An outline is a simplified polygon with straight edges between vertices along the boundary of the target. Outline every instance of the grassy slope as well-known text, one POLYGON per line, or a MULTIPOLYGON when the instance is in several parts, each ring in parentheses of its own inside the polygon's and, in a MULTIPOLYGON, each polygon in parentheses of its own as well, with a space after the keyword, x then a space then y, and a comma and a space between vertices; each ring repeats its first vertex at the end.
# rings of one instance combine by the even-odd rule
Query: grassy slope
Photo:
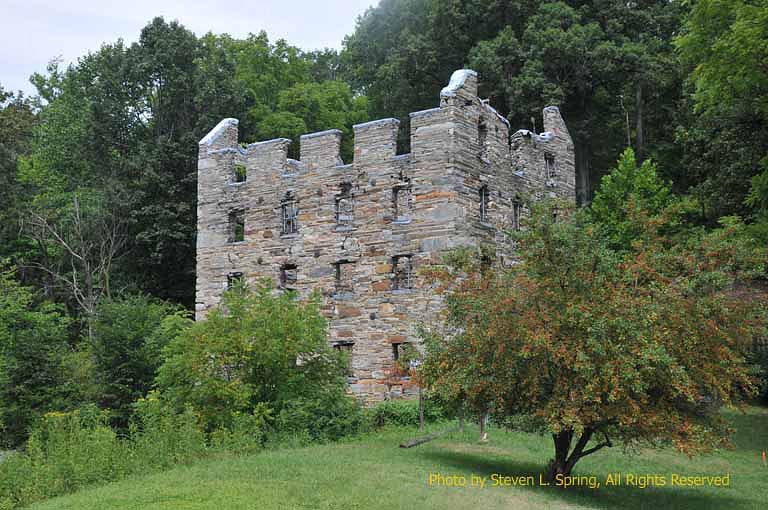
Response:
POLYGON ((444 474, 537 474, 551 454, 551 441, 530 434, 506 433, 492 428, 489 444, 476 444, 476 431, 463 436, 458 434, 407 450, 396 448, 399 441, 413 432, 391 432, 348 443, 269 451, 252 456, 211 461, 141 478, 135 478, 51 500, 31 507, 37 509, 228 509, 418 509, 491 508, 539 509, 615 508, 628 509, 765 509, 768 499, 768 469, 761 464, 760 451, 768 449, 768 408, 750 408, 747 414, 729 413, 737 430, 736 449, 691 459, 669 450, 646 450, 636 456, 625 455, 617 448, 602 451, 582 461, 576 468, 579 475, 596 474, 601 481, 610 472, 669 475, 674 472, 689 475, 705 474, 714 475, 731 474, 731 488, 659 488, 615 487, 560 489, 546 487, 466 488, 427 487, 428 473, 438 471, 444 474))

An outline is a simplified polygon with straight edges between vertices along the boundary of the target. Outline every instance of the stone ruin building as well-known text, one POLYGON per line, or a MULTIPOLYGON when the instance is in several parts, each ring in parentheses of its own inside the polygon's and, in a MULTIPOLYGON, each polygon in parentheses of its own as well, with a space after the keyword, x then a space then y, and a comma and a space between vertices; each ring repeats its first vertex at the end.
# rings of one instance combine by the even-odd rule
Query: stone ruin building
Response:
POLYGON ((253 283, 264 277, 273 279, 277 288, 295 290, 305 297, 313 288, 321 291, 329 324, 329 342, 337 349, 348 351, 351 358, 350 390, 368 404, 408 392, 407 379, 393 380, 393 368, 405 344, 418 342, 417 326, 434 319, 442 299, 419 279, 419 266, 440 262, 443 252, 459 246, 490 246, 496 253, 496 263, 509 264, 514 252, 507 233, 524 225, 526 200, 549 196, 575 200, 574 150, 571 137, 557 107, 543 108, 543 133, 522 130, 511 132, 508 121, 477 95, 477 73, 459 69, 441 91, 439 107, 410 114, 410 154, 396 154, 398 119, 385 119, 354 125, 354 161, 346 163, 340 159, 341 131, 334 129, 300 136, 300 160, 287 158, 290 139, 280 138, 241 146, 238 142, 238 119, 224 119, 199 143, 196 317, 201 320, 235 279, 253 283))

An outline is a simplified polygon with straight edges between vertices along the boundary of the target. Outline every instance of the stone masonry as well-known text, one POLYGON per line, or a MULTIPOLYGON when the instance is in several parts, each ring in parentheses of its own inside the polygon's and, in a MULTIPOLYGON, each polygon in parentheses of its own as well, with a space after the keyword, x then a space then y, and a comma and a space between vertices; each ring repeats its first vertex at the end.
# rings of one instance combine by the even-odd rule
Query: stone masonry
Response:
POLYGON ((329 324, 329 343, 351 354, 350 390, 367 403, 407 393, 406 379, 393 378, 393 366, 405 343, 418 343, 417 326, 434 319, 442 301, 420 278, 417 270, 425 264, 438 263, 446 250, 461 246, 489 246, 496 254, 497 263, 509 264, 515 252, 507 232, 524 227, 527 201, 549 196, 575 200, 574 152, 571 137, 557 107, 543 108, 544 133, 521 130, 511 133, 509 123, 477 95, 477 73, 459 69, 441 92, 439 107, 410 114, 411 153, 396 155, 397 119, 383 119, 354 126, 354 161, 346 165, 340 158, 341 131, 336 129, 300 136, 300 161, 287 158, 289 140, 282 138, 239 146, 237 119, 224 119, 199 143, 196 317, 201 320, 233 281, 240 278, 252 283, 264 277, 273 279, 277 288, 292 289, 305 296, 314 289, 321 291, 329 324))

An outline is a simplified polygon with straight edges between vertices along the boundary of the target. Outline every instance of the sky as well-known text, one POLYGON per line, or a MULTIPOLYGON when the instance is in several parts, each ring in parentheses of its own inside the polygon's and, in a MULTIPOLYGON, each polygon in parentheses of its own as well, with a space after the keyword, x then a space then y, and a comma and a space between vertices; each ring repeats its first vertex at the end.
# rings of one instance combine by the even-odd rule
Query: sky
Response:
POLYGON ((199 36, 210 31, 240 37, 265 30, 272 41, 283 38, 291 44, 306 50, 329 48, 339 49, 344 36, 354 31, 356 18, 379 0, 240 0, 236 2, 224 2, 193 0, 0 0, 0 84, 6 90, 21 90, 28 94, 36 92, 27 79, 33 72, 44 72, 47 64, 52 58, 61 56, 66 65, 90 51, 96 51, 104 42, 113 42, 120 38, 129 43, 137 40, 141 30, 154 16, 163 16, 167 20, 177 20, 199 36))

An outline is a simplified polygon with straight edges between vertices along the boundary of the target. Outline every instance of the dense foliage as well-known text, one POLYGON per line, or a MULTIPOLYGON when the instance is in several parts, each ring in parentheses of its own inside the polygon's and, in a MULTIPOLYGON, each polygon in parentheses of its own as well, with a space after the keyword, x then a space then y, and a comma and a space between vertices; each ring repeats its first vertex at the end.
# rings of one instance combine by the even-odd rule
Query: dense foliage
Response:
POLYGON ((150 404, 142 404, 134 426, 128 436, 120 437, 108 425, 108 416, 92 406, 68 413, 48 413, 31 435, 25 452, 12 454, 0 463, 0 509, 9 510, 26 506, 36 501, 71 492, 89 484, 104 483, 136 474, 143 474, 198 459, 217 450, 215 446, 206 444, 205 437, 197 426, 195 416, 190 412, 174 414, 163 407, 150 404))
POLYGON ((540 109, 549 104, 559 105, 575 141, 582 200, 587 200, 592 190, 629 139, 641 156, 664 154, 671 158, 669 131, 681 82, 672 41, 682 22, 682 2, 601 0, 585 1, 478 0, 474 1, 384 0, 360 19, 356 31, 346 39, 341 59, 349 80, 368 95, 375 116, 396 116, 406 121, 408 112, 436 106, 437 93, 453 70, 467 66, 481 74, 481 92, 497 110, 508 116, 513 126, 523 128, 541 127, 540 109))
MULTIPOLYGON (((655 163, 648 159, 638 167, 634 152, 631 148, 626 148, 612 173, 602 177, 601 184, 589 208, 590 216, 604 233, 613 248, 627 250, 631 248, 632 243, 646 235, 645 225, 637 220, 641 214, 656 219, 663 214, 667 216, 672 215, 671 207, 677 199, 671 193, 670 187, 659 178, 655 163)), ((671 226, 667 217, 665 226, 671 226)), ((686 207, 682 207, 679 213, 684 212, 686 207)))
POLYGON ((764 0, 751 1, 737 0, 702 0, 694 3, 684 26, 684 33, 676 40, 682 60, 690 70, 687 81, 690 95, 680 113, 683 120, 678 130, 678 141, 684 152, 682 168, 687 175, 680 175, 681 185, 693 185, 693 191, 701 198, 702 211, 711 223, 723 215, 738 214, 744 217, 760 213, 764 221, 768 203, 768 72, 764 63, 768 60, 768 2, 764 0))
POLYGON ((112 411, 112 423, 125 428, 131 416, 134 403, 148 394, 154 383, 154 379, 161 363, 163 350, 173 336, 186 325, 186 316, 176 306, 153 300, 141 295, 137 295, 104 301, 100 304, 92 325, 93 335, 91 354, 93 361, 93 379, 98 387, 96 400, 101 407, 112 411))
POLYGON ((192 324, 171 340, 164 352, 164 361, 158 372, 157 383, 163 397, 179 409, 190 404, 208 430, 230 426, 237 415, 263 414, 276 418, 277 429, 282 432, 306 434, 316 439, 336 438, 356 428, 357 406, 346 393, 346 373, 341 353, 332 350, 326 341, 327 325, 315 299, 305 303, 297 301, 293 293, 276 291, 266 283, 251 291, 243 287, 235 288, 225 294, 221 305, 210 312, 205 321, 192 324))
POLYGON ((61 360, 68 349, 68 329, 70 322, 60 306, 40 299, 32 289, 20 285, 14 279, 11 271, 0 266, 0 448, 16 444, 24 439, 29 430, 45 412, 66 406, 67 390, 63 384, 65 379, 61 360))
MULTIPOLYGON (((617 230, 642 232, 624 252, 611 247, 616 244, 584 211, 567 215, 564 204, 537 205, 526 231, 518 236, 520 264, 493 272, 468 257, 454 255, 448 269, 434 269, 435 276, 446 283, 457 282, 448 294, 448 332, 428 335, 428 357, 422 370, 428 385, 445 400, 459 403, 481 415, 490 412, 503 422, 528 426, 553 435, 556 454, 550 465, 550 475, 569 474, 579 459, 621 440, 624 445, 670 441, 687 454, 703 451, 724 444, 729 432, 716 411, 720 404, 731 405, 755 394, 754 382, 745 358, 754 340, 766 334, 766 294, 748 285, 756 278, 765 279, 768 256, 765 246, 743 235, 743 225, 732 219, 714 233, 694 232, 679 241, 665 235, 665 215, 653 216, 642 211, 629 220, 637 225, 617 230)), ((623 177, 628 154, 607 184, 607 188, 623 177)), ((646 172, 636 172, 635 185, 647 182, 646 172)))

